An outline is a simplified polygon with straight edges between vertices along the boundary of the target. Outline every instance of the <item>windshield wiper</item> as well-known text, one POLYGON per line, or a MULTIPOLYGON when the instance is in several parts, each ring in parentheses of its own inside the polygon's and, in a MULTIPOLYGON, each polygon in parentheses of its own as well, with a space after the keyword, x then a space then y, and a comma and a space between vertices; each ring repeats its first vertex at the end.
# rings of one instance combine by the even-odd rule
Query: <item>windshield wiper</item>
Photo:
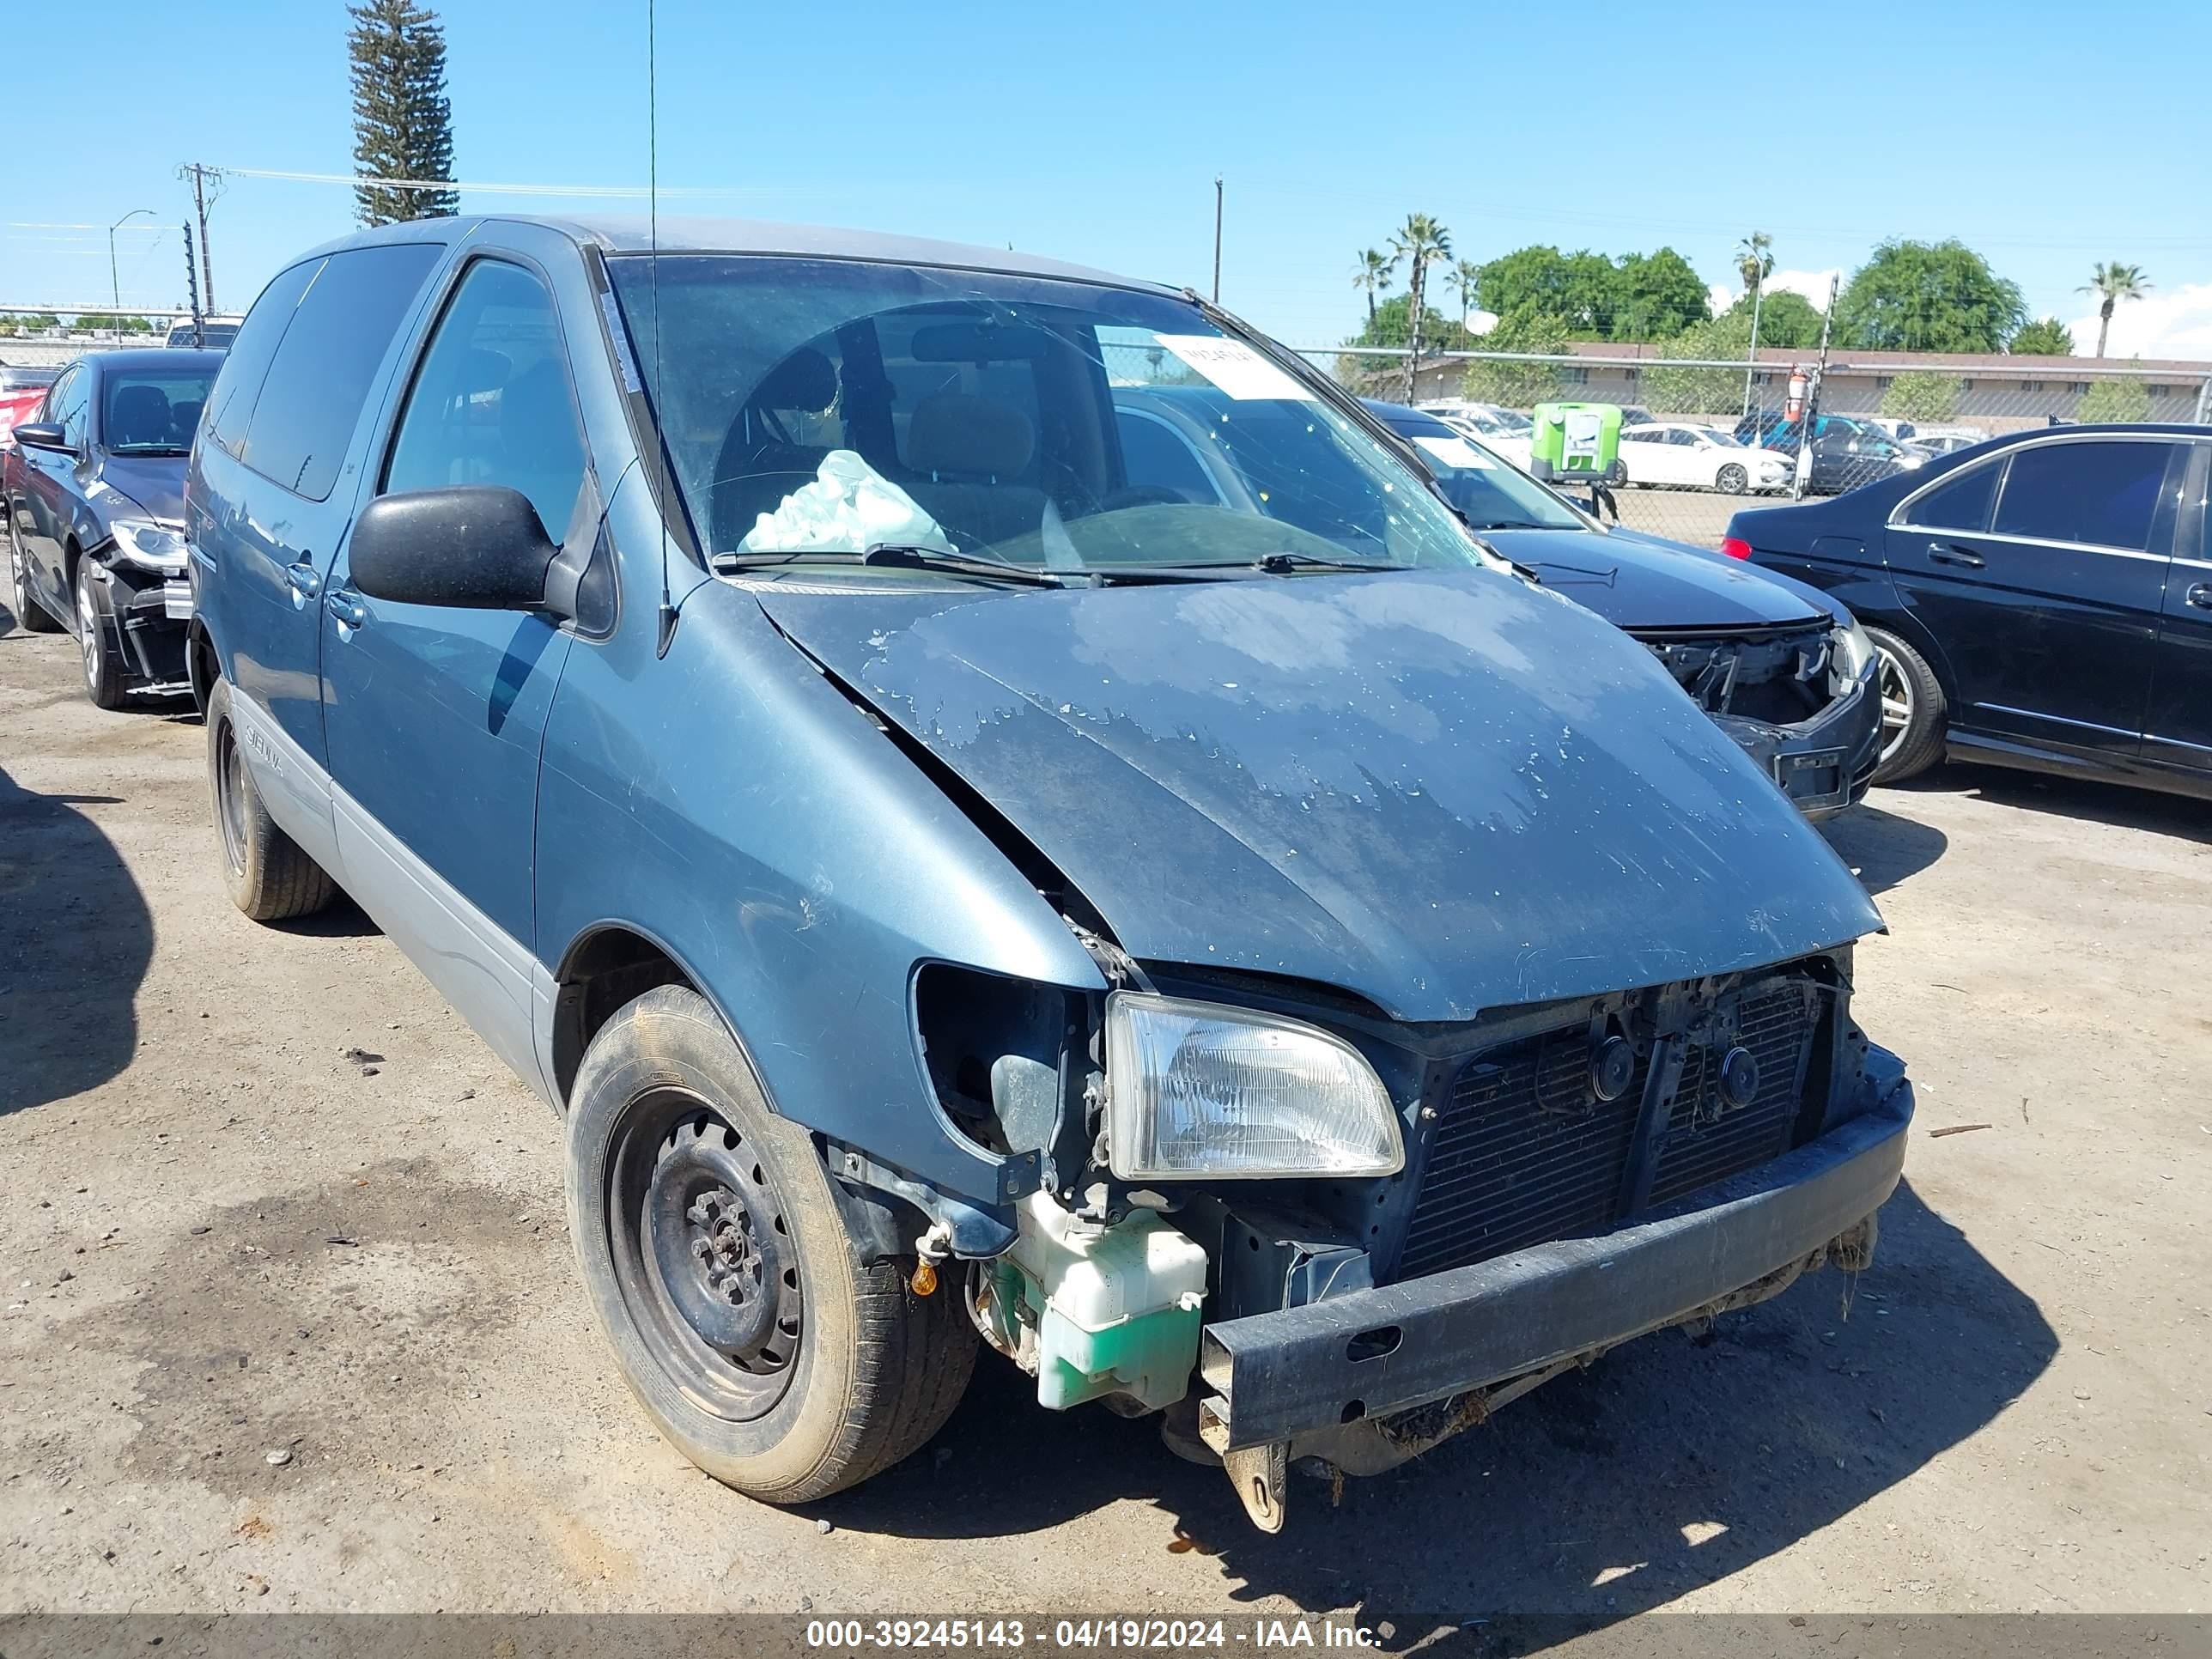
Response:
POLYGON ((1535 530, 1559 529, 1579 531, 1583 527, 1579 524, 1552 525, 1522 520, 1504 520, 1480 521, 1464 520, 1467 527, 1478 532, 1503 530, 1535 530))
POLYGON ((1345 560, 1292 551, 1278 551, 1264 554, 1251 562, 1251 568, 1273 574, 1285 574, 1304 571, 1336 572, 1368 572, 1382 570, 1401 570, 1412 568, 1373 561, 1345 560))
POLYGON ((108 446, 109 453, 122 455, 162 457, 186 456, 191 453, 188 447, 162 444, 126 444, 108 446))
POLYGON ((708 564, 714 574, 727 574, 800 562, 915 568, 971 575, 1024 586, 1058 588, 1067 585, 1061 574, 908 544, 877 544, 860 552, 836 550, 810 550, 750 553, 724 552, 713 555, 708 564))

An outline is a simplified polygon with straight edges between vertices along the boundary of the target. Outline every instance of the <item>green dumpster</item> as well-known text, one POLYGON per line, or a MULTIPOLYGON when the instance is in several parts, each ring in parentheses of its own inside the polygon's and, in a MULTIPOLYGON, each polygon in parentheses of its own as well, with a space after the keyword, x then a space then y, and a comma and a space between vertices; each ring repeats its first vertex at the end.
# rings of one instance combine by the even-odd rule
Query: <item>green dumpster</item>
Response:
POLYGON ((1559 402, 1540 404, 1534 410, 1529 472, 1539 480, 1556 483, 1607 480, 1615 465, 1623 412, 1619 405, 1597 403, 1559 402))

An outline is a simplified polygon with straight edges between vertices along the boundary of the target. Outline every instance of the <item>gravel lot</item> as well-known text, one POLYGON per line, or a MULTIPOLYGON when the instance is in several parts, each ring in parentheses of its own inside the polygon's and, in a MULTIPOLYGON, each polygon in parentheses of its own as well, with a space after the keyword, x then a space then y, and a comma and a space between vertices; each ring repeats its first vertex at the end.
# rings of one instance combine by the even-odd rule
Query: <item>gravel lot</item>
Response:
POLYGON ((1300 1482, 1283 1537, 1252 1533, 1220 1477, 1167 1455, 1147 1424, 1036 1411, 1012 1370, 986 1357, 969 1399, 934 1446, 870 1486, 798 1515, 757 1507, 694 1472, 647 1428, 589 1323, 562 1230, 559 1127, 350 907, 289 929, 257 928, 225 902, 207 821, 203 731, 188 712, 100 714, 82 699, 67 638, 24 634, 0 611, 0 1610, 1334 1611, 1410 1625, 1488 1611, 2204 1610, 2212 1592, 2212 1327, 2205 1285, 2212 1164, 2212 873, 2201 806, 1957 769, 1876 799, 1832 829, 1895 929, 1862 949, 1860 1016, 1917 1075, 1922 1114, 1875 1267, 1855 1285, 1824 1273, 1697 1344, 1666 1334, 1553 1384, 1416 1465, 1345 1492, 1300 1482))

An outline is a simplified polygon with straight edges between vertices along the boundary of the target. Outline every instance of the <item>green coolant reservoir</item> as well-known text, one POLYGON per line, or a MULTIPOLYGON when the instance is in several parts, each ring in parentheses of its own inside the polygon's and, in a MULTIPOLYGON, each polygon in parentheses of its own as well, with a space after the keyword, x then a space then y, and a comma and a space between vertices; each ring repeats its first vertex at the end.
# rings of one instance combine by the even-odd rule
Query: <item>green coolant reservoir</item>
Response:
POLYGON ((1621 407, 1606 403, 1541 403, 1534 409, 1529 472, 1541 482, 1556 483, 1605 479, 1613 469, 1617 456, 1622 418, 1621 407))
POLYGON ((1152 1410, 1182 1399, 1196 1361, 1206 1274, 1206 1255, 1196 1243, 1152 1212, 1138 1211, 1111 1228, 1079 1220, 1042 1192, 1025 1199, 1018 1242, 997 1266, 993 1311, 1003 1322, 1018 1303, 1020 1322, 1035 1328, 1039 1401, 1056 1411, 1108 1394, 1128 1395, 1152 1410))

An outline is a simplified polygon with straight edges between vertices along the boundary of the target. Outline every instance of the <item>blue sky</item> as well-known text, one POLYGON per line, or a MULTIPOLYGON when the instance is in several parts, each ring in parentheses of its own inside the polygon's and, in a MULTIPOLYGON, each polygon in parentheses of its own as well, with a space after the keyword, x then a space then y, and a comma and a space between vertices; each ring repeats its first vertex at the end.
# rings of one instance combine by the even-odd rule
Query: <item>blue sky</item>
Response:
MULTIPOLYGON (((1227 178, 1224 301, 1293 343, 1333 342, 1357 325, 1352 258, 1417 208, 1440 216, 1462 254, 1479 260, 1533 240, 1616 253, 1671 244, 1716 283, 1744 232, 1771 231, 1781 269, 1813 290, 1885 235, 1961 236, 2024 288, 2033 311, 2073 322, 2091 310, 2073 291, 2100 258, 2143 264, 2154 297, 2121 313, 2114 350, 2212 357, 2212 203, 2202 188, 2203 106, 2176 71, 2212 60, 2212 8, 2197 0, 2146 0, 2100 27, 2077 9, 2027 0, 1802 7, 1704 3, 1364 8, 1310 3, 756 6, 724 0, 660 0, 660 182, 728 193, 664 208, 853 225, 1015 246, 1203 288, 1210 276, 1213 174, 1227 178)), ((97 98, 45 162, 0 173, 0 302, 106 301, 108 222, 138 206, 157 210, 117 236, 125 304, 181 301, 182 161, 280 171, 349 172, 351 142, 341 0, 189 0, 188 8, 114 0, 101 8, 97 98), (199 34, 234 57, 199 66, 199 34)), ((447 0, 457 175, 465 180, 629 185, 647 179, 644 0, 447 0)), ((211 222, 218 300, 234 310, 293 252, 350 228, 351 196, 343 187, 230 178, 211 222)), ((33 6, 9 23, 10 60, 88 62, 82 17, 33 6)), ((464 209, 629 211, 635 203, 534 199, 470 191, 464 209)))

